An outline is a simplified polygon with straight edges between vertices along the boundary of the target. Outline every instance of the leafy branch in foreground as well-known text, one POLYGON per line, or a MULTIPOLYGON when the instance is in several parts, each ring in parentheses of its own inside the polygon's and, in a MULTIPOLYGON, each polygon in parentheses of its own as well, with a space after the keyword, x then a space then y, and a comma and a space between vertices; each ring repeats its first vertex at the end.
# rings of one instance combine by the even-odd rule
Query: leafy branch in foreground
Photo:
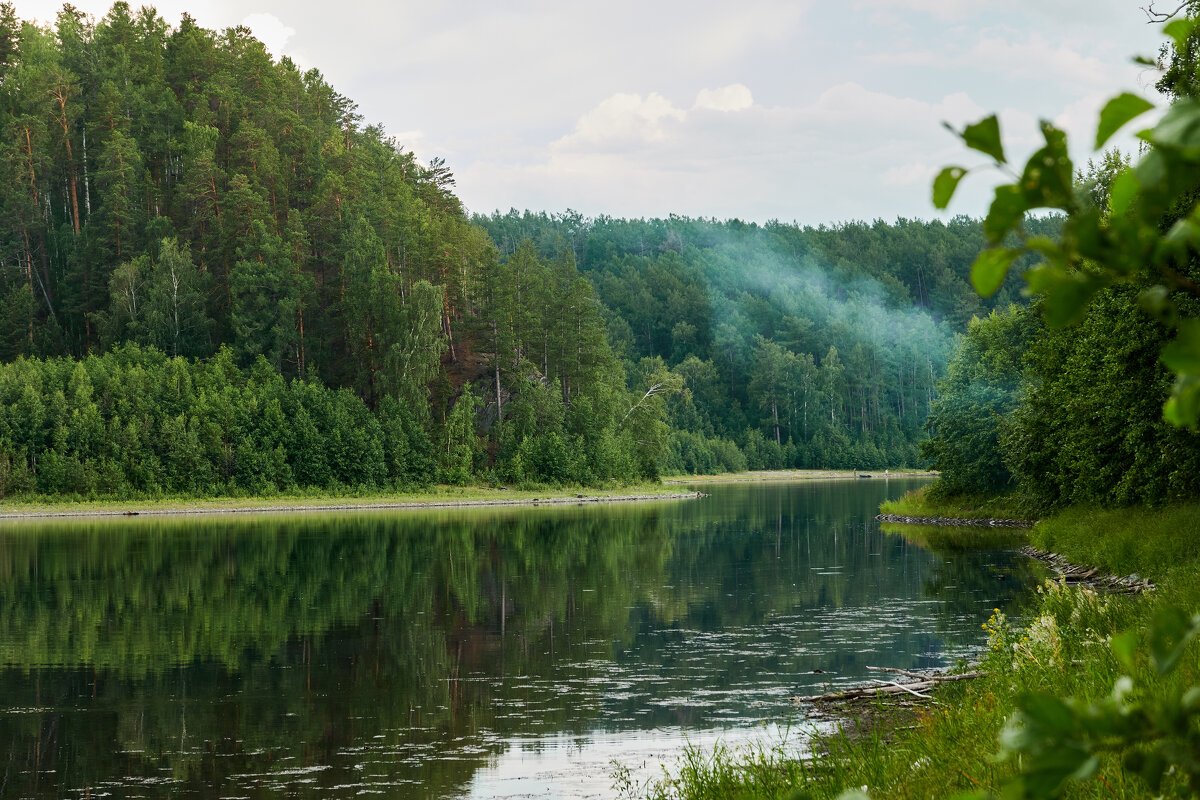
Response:
MULTIPOLYGON (((1056 328, 1080 321, 1098 292, 1123 281, 1141 286, 1141 306, 1175 331, 1175 338, 1161 349, 1161 359, 1177 378, 1163 414, 1174 425, 1196 427, 1200 420, 1200 319, 1188 313, 1186 297, 1200 298, 1200 283, 1194 277, 1200 246, 1200 99, 1185 96, 1172 104, 1156 125, 1137 134, 1149 147, 1136 165, 1121 168, 1110 185, 1106 208, 1097 208, 1076 186, 1066 133, 1047 121, 1040 123, 1045 144, 1032 155, 1018 173, 1007 160, 995 114, 955 132, 969 148, 985 154, 1014 180, 997 187, 983 226, 988 246, 973 263, 971 278, 976 290, 987 297, 999 289, 1016 259, 1026 253, 1040 255, 1042 263, 1023 274, 1031 292, 1043 297, 1047 323, 1056 328), (1023 233, 1025 216, 1040 209, 1064 213, 1063 235, 1057 240, 1023 233)), ((1155 106, 1135 94, 1122 93, 1109 100, 1100 113, 1094 147, 1098 150, 1126 125, 1155 106)), ((948 165, 933 181, 933 202, 937 208, 946 208, 969 169, 948 165)), ((1196 19, 1178 19, 1163 28, 1182 53, 1196 29, 1196 19)))

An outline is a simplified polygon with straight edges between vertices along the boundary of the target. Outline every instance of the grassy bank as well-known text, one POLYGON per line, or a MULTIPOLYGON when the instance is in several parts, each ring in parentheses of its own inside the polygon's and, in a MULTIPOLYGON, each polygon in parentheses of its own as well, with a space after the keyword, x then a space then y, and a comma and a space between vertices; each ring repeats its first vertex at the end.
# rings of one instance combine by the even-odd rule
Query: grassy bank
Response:
POLYGON ((658 483, 640 483, 599 488, 594 487, 512 488, 481 486, 436 486, 409 491, 326 493, 290 493, 265 496, 225 497, 218 498, 178 496, 121 500, 68 500, 52 497, 39 497, 7 499, 0 503, 0 518, 131 514, 161 514, 300 511, 319 510, 520 504, 538 502, 670 498, 680 495, 679 488, 658 483))
POLYGON ((884 502, 880 507, 880 513, 920 517, 939 517, 973 519, 1003 519, 1024 520, 1029 519, 1029 515, 1015 497, 1007 495, 997 497, 966 495, 943 497, 931 489, 937 484, 931 484, 909 492, 895 500, 884 502))
MULTIPOLYGON (((663 778, 633 794, 654 798, 836 798, 844 791, 864 788, 872 798, 955 797, 961 793, 980 792, 979 797, 998 796, 1018 772, 1018 758, 997 759, 1001 729, 1016 710, 1019 695, 1037 693, 1095 701, 1109 697, 1122 674, 1133 678, 1133 701, 1158 706, 1200 681, 1196 643, 1191 644, 1174 672, 1161 678, 1142 654, 1128 667, 1121 664, 1110 646, 1111 639, 1127 629, 1145 629, 1158 608, 1174 605, 1191 611, 1200 607, 1200 503, 1155 510, 1070 510, 1040 523, 1030 536, 1035 546, 1061 553, 1077 563, 1095 565, 1120 574, 1136 572, 1157 582, 1159 591, 1142 596, 1106 595, 1053 583, 1042 587, 1020 627, 998 613, 987 624, 988 647, 980 659, 985 678, 941 686, 937 705, 909 712, 889 726, 887 709, 880 711, 885 722, 864 735, 831 737, 816 745, 823 757, 801 761, 784 747, 710 753, 692 752, 663 778)), ((1130 798, 1160 795, 1122 765, 1130 749, 1114 744, 1112 751, 1101 754, 1096 778, 1068 784, 1064 796, 1086 798, 1130 798)), ((1184 784, 1178 773, 1168 776, 1161 793, 1169 796, 1184 784)))

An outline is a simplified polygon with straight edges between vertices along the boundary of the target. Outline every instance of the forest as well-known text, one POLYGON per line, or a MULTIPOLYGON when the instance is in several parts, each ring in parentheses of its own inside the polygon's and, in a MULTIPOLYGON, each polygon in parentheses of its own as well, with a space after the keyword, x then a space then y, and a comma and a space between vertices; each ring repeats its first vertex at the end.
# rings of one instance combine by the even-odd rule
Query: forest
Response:
MULTIPOLYGON (((981 220, 852 222, 831 227, 682 218, 626 220, 532 211, 468 215, 444 161, 421 162, 312 71, 272 57, 246 28, 208 31, 186 16, 174 29, 153 11, 118 3, 99 21, 66 6, 48 28, 18 19, 11 4, 0 5, 0 361, 0 494, 103 496, 252 493, 472 482, 587 485, 677 473, 788 467, 878 468, 920 464, 923 425, 956 341, 972 318, 1023 300, 1015 273, 995 296, 982 301, 970 287, 971 262, 987 239, 981 220)), ((1053 236, 1061 220, 1049 216, 1029 224, 1053 236)))
MULTIPOLYGON (((1056 163, 1055 174, 1037 178, 1026 165, 1020 186, 1001 186, 984 225, 990 242, 973 267, 972 280, 981 292, 1007 291, 1011 259, 1037 251, 1043 262, 1024 274, 1034 299, 1030 304, 995 308, 988 316, 972 319, 933 401, 922 451, 942 476, 931 492, 933 498, 1009 496, 1033 518, 1070 507, 1153 507, 1200 498, 1200 270, 1195 255, 1193 206, 1200 195, 1192 141, 1181 141, 1172 133, 1196 115, 1198 33, 1193 17, 1167 26, 1177 43, 1161 52, 1162 72, 1157 88, 1172 104, 1159 125, 1138 135, 1152 144, 1137 163, 1117 149, 1108 149, 1084 170, 1073 171, 1063 132, 1043 122, 1046 145, 1029 160, 1056 163), (1026 229, 1017 245, 1010 236, 1035 208, 1050 208, 1062 214, 1060 239, 1043 238, 1026 229)), ((1147 100, 1124 93, 1111 99, 1100 116, 1096 144, 1098 150, 1117 128, 1153 108, 1147 100)), ((1000 162, 1005 158, 994 116, 963 132, 966 143, 1000 162)), ((963 172, 949 166, 934 188, 934 200, 945 206, 963 172)))
MULTIPOLYGON (((188 16, 174 29, 152 10, 118 3, 100 20, 64 6, 51 27, 20 21, 11 5, 0 5, 0 194, 0 494, 121 495, 267 493, 312 488, 328 491, 469 482, 587 485, 676 474, 771 468, 880 468, 922 464, 923 427, 955 343, 971 319, 1022 300, 1018 275, 984 301, 970 287, 971 262, 986 241, 982 221, 958 216, 947 222, 849 222, 832 227, 687 218, 625 219, 532 211, 467 215, 444 161, 420 162, 313 71, 271 56, 247 29, 204 30, 188 16)), ((1031 221, 1042 234, 1055 235, 1060 218, 1031 221)))

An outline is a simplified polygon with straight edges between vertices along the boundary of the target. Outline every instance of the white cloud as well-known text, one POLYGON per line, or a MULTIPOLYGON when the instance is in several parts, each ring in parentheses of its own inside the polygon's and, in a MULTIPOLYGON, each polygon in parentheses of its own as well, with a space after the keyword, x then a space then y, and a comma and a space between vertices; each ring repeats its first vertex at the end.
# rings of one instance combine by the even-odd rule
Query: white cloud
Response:
POLYGON ((638 94, 618 93, 605 100, 578 120, 574 132, 555 143, 557 147, 586 147, 593 146, 608 147, 634 143, 662 141, 668 138, 668 129, 671 122, 684 122, 687 112, 676 107, 659 93, 652 93, 644 98, 638 94))
POLYGON ((914 162, 888 168, 881 177, 881 181, 884 185, 905 187, 931 184, 933 178, 938 170, 924 163, 914 162))
POLYGON ((1110 86, 1115 78, 1114 65, 1102 63, 1098 58, 1085 55, 1067 43, 1049 41, 1041 33, 1034 33, 1020 43, 995 34, 984 34, 969 54, 967 62, 976 68, 988 71, 1001 71, 1009 75, 1022 76, 1044 80, 1048 76, 1054 76, 1055 81, 1069 81, 1076 85, 1089 86, 1110 86))
POLYGON ((568 206, 589 212, 636 216, 678 213, 763 219, 774 217, 812 221, 863 216, 852 209, 870 207, 875 215, 894 216, 928 193, 921 188, 935 168, 962 149, 939 125, 946 118, 957 124, 983 116, 981 108, 965 93, 955 93, 932 102, 878 92, 852 82, 835 85, 804 106, 763 107, 754 104, 752 91, 742 84, 699 91, 692 111, 684 111, 662 95, 614 95, 583 115, 572 131, 529 160, 502 165, 480 161, 464 170, 459 184, 473 186, 480 212, 507 207, 504 197, 533 196, 551 208, 568 206))
POLYGON ((287 43, 296 33, 295 29, 286 25, 275 15, 268 13, 253 13, 245 17, 241 24, 253 31, 255 37, 265 45, 268 51, 277 58, 284 55, 287 43))
POLYGON ((854 0, 852 6, 856 11, 869 10, 879 12, 890 12, 897 15, 914 12, 927 14, 944 21, 960 21, 972 13, 978 13, 991 3, 984 0, 854 0))
POLYGON ((693 106, 694 109, 704 109, 722 112, 740 111, 749 108, 753 105, 753 95, 749 88, 741 84, 734 84, 716 89, 700 89, 693 106))

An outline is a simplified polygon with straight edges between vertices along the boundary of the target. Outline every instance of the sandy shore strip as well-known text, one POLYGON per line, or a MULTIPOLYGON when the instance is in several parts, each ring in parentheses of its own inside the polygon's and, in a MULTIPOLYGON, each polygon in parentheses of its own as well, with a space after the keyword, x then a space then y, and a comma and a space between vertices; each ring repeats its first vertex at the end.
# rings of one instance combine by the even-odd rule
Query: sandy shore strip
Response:
POLYGON ((80 508, 76 509, 60 507, 41 509, 36 508, 7 510, 0 506, 0 520, 153 516, 179 516, 233 514, 256 514, 391 510, 449 509, 462 508, 601 504, 695 499, 707 496, 700 492, 676 492, 659 494, 569 495, 525 498, 440 499, 392 501, 378 500, 302 503, 267 503, 243 505, 208 505, 156 507, 151 505, 127 507, 80 508))
POLYGON ((716 475, 674 476, 661 480, 665 484, 727 483, 746 482, 790 481, 822 480, 912 478, 937 477, 939 473, 932 471, 906 470, 900 471, 884 470, 878 471, 856 470, 766 470, 716 475))

